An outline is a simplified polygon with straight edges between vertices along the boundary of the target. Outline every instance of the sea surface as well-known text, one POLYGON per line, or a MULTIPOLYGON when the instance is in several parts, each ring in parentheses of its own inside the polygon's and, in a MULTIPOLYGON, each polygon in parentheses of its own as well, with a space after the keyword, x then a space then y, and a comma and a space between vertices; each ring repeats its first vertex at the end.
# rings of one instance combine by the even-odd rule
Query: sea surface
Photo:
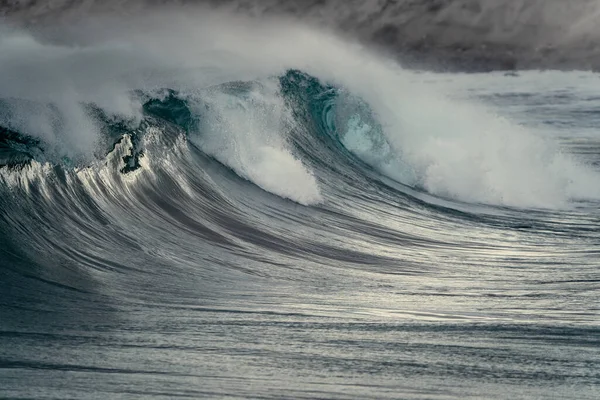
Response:
POLYGON ((446 74, 407 70, 398 63, 331 34, 302 26, 249 22, 222 15, 203 16, 161 15, 161 25, 152 16, 71 26, 51 41, 5 26, 0 33, 0 398, 23 399, 292 399, 599 399, 600 391, 600 75, 588 72, 527 71, 514 73, 446 74))

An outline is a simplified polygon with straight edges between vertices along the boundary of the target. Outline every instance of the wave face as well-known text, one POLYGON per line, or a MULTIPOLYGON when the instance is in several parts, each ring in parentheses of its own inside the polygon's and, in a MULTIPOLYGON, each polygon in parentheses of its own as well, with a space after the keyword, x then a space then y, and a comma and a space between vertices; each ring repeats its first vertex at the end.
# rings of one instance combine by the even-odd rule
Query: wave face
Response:
POLYGON ((593 397, 598 388, 598 239, 600 192, 597 79, 593 73, 528 72, 519 76, 435 74, 406 70, 360 46, 323 31, 281 19, 250 20, 220 12, 170 10, 127 18, 99 17, 53 29, 52 41, 6 25, 0 29, 0 274, 0 394, 10 397, 80 397, 93 392, 105 397, 378 398, 508 397, 593 397))

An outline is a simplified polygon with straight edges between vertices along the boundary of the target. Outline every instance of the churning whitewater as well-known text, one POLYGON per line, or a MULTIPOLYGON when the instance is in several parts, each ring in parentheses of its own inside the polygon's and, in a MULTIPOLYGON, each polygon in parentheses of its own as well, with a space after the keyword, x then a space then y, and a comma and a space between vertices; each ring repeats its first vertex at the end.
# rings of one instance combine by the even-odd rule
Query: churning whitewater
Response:
POLYGON ((394 180, 439 196, 464 201, 523 207, 563 207, 573 200, 599 198, 599 175, 576 162, 551 143, 473 103, 458 104, 427 85, 416 83, 416 77, 396 64, 383 60, 357 45, 346 44, 330 34, 274 21, 257 23, 218 14, 189 16, 161 14, 153 17, 138 17, 126 22, 106 19, 71 27, 66 37, 46 44, 26 33, 5 30, 0 45, 4 60, 1 66, 2 126, 41 142, 52 155, 89 163, 103 146, 115 139, 103 135, 113 121, 133 128, 144 118, 143 101, 159 100, 168 93, 188 110, 190 126, 183 127, 194 145, 268 192, 308 205, 322 201, 316 178, 290 147, 292 131, 309 134, 305 121, 294 120, 294 109, 319 100, 291 93, 287 99, 281 91, 281 81, 289 71, 298 71, 332 91, 330 106, 337 136, 353 154, 394 180))
POLYGON ((404 69, 399 63, 326 30, 280 18, 253 20, 214 11, 172 10, 124 17, 90 17, 75 24, 27 30, 3 23, 0 29, 0 334, 0 396, 14 398, 554 398, 594 398, 600 389, 599 262, 600 154, 598 76, 590 72, 524 72, 517 74, 440 74, 404 69))

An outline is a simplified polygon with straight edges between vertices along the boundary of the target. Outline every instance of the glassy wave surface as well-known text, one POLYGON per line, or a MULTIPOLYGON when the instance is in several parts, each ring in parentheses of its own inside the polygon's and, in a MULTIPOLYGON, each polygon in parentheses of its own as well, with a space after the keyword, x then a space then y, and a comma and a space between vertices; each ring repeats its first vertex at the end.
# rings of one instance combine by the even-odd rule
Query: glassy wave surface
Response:
POLYGON ((600 156, 598 76, 592 73, 526 72, 517 74, 437 74, 412 71, 332 34, 282 20, 251 21, 223 14, 164 13, 120 19, 98 18, 41 36, 3 25, 0 40, 0 396, 10 398, 597 398, 600 392, 600 230, 600 156))

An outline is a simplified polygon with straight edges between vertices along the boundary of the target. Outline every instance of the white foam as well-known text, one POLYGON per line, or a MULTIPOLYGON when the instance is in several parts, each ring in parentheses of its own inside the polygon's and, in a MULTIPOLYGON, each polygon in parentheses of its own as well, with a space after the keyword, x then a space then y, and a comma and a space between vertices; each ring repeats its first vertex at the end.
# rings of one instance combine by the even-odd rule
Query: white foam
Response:
POLYGON ((230 167, 239 175, 253 182, 265 190, 304 205, 316 204, 323 200, 315 177, 291 152, 286 142, 286 134, 294 122, 277 91, 277 87, 272 82, 271 85, 255 85, 243 92, 228 93, 216 88, 200 93, 201 103, 196 106, 196 113, 201 115, 201 126, 198 133, 191 135, 191 139, 208 154, 213 156, 224 164, 230 167), (208 112, 203 113, 202 108, 209 108, 208 112))
MULTIPOLYGON (((137 106, 129 101, 128 90, 166 86, 176 88, 199 87, 228 81, 262 79, 295 68, 344 87, 367 102, 381 126, 391 156, 380 157, 368 153, 368 143, 358 143, 356 137, 345 140, 356 144, 352 150, 395 179, 422 187, 434 194, 466 201, 516 206, 564 207, 574 198, 600 199, 600 178, 597 172, 579 164, 571 157, 562 153, 555 143, 542 139, 526 129, 497 116, 493 111, 471 103, 450 100, 428 84, 417 80, 395 63, 376 56, 362 48, 315 29, 280 20, 251 21, 206 11, 195 13, 188 10, 185 15, 171 12, 131 16, 126 21, 110 20, 84 21, 81 26, 71 26, 63 38, 68 44, 43 44, 26 35, 7 33, 0 41, 0 94, 31 99, 63 99, 58 106, 69 123, 64 145, 77 144, 75 151, 90 147, 95 134, 74 110, 81 101, 92 101, 109 110, 135 116, 137 106)), ((221 119, 201 143, 204 149, 243 176, 269 191, 305 204, 320 200, 315 178, 286 147, 285 133, 272 123, 279 120, 280 113, 263 114, 240 107, 225 106, 222 99, 214 99, 221 119)))

